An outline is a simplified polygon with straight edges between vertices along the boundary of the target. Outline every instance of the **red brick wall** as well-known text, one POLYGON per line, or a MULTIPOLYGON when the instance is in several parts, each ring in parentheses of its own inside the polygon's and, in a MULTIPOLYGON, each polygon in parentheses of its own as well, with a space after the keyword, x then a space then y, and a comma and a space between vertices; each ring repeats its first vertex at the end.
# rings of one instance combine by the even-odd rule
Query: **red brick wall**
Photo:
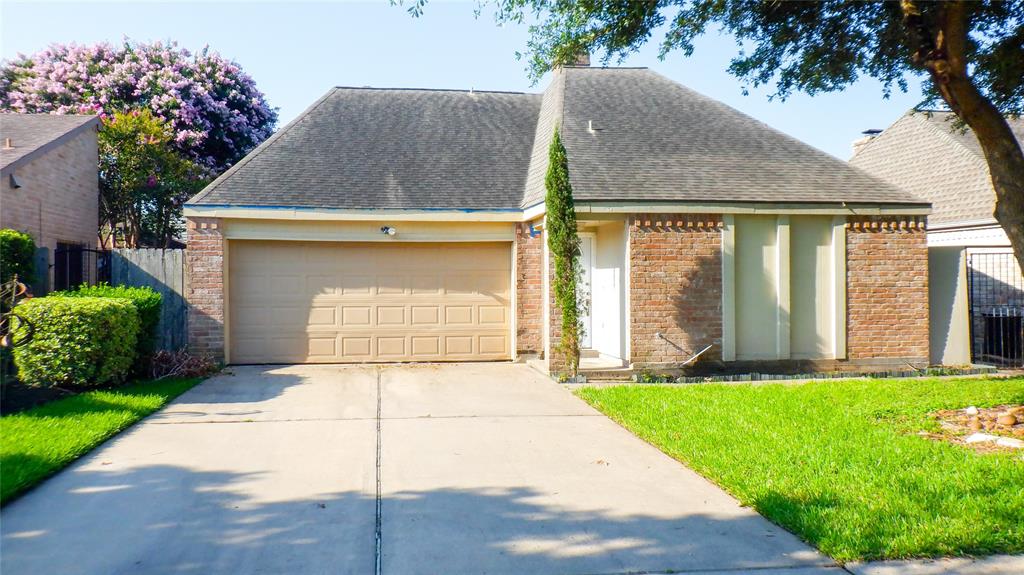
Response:
MULTIPOLYGON (((548 346, 545 350, 545 358, 547 362, 549 372, 553 374, 565 374, 567 365, 562 354, 558 352, 561 341, 561 311, 558 305, 550 278, 554 277, 554 259, 549 256, 547 273, 549 279, 548 288, 548 323, 547 327, 549 331, 548 346)), ((546 240, 546 232, 542 237, 546 240)))
POLYGON ((707 359, 721 358, 722 312, 721 239, 722 221, 721 215, 673 214, 646 215, 640 214, 631 217, 629 228, 631 362, 635 365, 680 363, 710 344, 715 346, 703 356, 707 359), (668 340, 655 336, 660 331, 668 340))
POLYGON ((518 354, 540 354, 543 350, 542 324, 543 320, 543 239, 541 234, 531 238, 529 224, 519 224, 516 230, 516 311, 516 345, 518 354))
POLYGON ((924 217, 851 217, 847 224, 847 288, 848 340, 847 353, 849 359, 900 358, 927 363, 929 354, 928 315, 928 255, 924 217))
POLYGON ((187 225, 186 272, 187 276, 186 298, 189 304, 188 330, 190 347, 193 352, 210 356, 219 361, 223 361, 225 344, 224 333, 225 306, 224 285, 224 243, 220 220, 212 218, 188 218, 187 225))

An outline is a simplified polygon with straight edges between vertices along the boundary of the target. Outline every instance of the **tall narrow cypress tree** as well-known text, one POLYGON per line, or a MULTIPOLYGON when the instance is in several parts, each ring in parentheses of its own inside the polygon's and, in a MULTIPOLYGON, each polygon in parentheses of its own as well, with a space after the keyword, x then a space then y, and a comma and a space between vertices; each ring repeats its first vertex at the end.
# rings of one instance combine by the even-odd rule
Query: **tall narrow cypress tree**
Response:
POLYGON ((580 242, 578 234, 571 186, 569 176, 567 155, 556 126, 549 150, 549 165, 545 180, 546 192, 546 231, 549 250, 554 264, 554 273, 550 283, 553 288, 556 302, 561 312, 561 338, 557 350, 564 358, 569 377, 578 373, 580 354, 581 329, 577 290, 579 271, 580 242))

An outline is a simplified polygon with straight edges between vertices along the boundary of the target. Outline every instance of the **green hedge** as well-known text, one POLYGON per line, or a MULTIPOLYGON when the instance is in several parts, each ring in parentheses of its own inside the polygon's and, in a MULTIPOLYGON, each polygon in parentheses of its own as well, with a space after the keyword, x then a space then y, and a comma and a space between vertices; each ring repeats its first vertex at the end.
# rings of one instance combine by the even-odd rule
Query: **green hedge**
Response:
POLYGON ((28 299, 16 306, 16 313, 33 324, 35 331, 31 343, 13 350, 20 381, 35 385, 55 385, 77 387, 122 382, 130 372, 134 364, 140 321, 134 304, 124 299, 51 297, 28 299))
POLYGON ((50 296, 69 297, 94 297, 124 299, 131 301, 137 310, 140 322, 140 330, 137 348, 137 357, 144 361, 148 360, 155 351, 158 334, 157 330, 161 315, 162 295, 150 288, 143 287, 112 286, 105 284, 100 284, 93 286, 84 284, 76 290, 56 292, 50 296))
POLYGON ((9 281, 14 274, 18 274, 20 282, 28 284, 34 280, 34 261, 36 246, 30 235, 11 229, 0 229, 0 283, 9 281))

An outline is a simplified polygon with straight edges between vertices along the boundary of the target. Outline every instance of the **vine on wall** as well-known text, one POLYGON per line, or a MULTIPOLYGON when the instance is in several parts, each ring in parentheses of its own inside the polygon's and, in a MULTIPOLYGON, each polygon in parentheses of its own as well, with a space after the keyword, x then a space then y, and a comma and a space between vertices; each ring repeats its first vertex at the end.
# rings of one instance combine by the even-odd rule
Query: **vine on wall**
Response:
POLYGON ((551 282, 556 302, 561 314, 561 339, 555 351, 563 356, 569 377, 577 376, 580 358, 580 343, 582 339, 582 327, 580 321, 580 309, 577 296, 577 285, 580 274, 579 263, 580 247, 566 151, 556 127, 549 149, 549 165, 545 180, 546 192, 546 226, 548 246, 554 265, 554 271, 551 282))

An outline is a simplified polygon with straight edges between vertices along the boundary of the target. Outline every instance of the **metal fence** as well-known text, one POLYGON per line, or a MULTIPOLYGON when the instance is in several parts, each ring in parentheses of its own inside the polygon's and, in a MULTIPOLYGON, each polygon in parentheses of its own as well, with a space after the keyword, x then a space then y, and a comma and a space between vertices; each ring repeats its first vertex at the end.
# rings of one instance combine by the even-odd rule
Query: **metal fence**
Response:
POLYGON ((1024 278, 1012 252, 998 253, 971 253, 968 258, 968 300, 971 334, 971 349, 972 361, 1010 367, 1024 367, 1024 278))
POLYGON ((54 253, 54 273, 53 290, 64 290, 73 289, 83 284, 93 285, 97 283, 110 281, 110 252, 73 244, 58 243, 54 253))

